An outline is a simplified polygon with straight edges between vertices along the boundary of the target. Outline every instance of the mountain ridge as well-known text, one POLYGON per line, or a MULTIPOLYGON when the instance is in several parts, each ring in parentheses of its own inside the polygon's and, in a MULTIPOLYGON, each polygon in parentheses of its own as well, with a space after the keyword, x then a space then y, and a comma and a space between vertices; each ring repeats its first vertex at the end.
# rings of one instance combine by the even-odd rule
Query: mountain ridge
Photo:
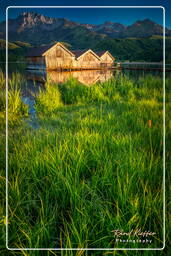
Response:
MULTIPOLYGON (((91 47, 95 41, 100 41, 104 39, 111 38, 127 38, 131 37, 140 38, 144 38, 149 37, 155 35, 163 35, 163 27, 160 25, 149 19, 140 20, 128 26, 123 25, 123 24, 111 21, 107 21, 102 24, 97 25, 91 24, 83 24, 76 22, 70 20, 66 18, 54 18, 43 15, 39 13, 33 12, 23 12, 16 18, 8 20, 8 37, 10 41, 18 40, 27 42, 32 44, 36 46, 37 45, 52 43, 54 41, 65 41, 71 44, 74 48, 78 48, 82 49, 87 47, 91 47)), ((3 39, 5 38, 5 22, 0 22, 0 38, 3 39)), ((171 35, 171 30, 166 28, 166 35, 171 35)))
MULTIPOLYGON (((133 24, 128 26, 112 21, 107 21, 102 24, 95 25, 93 24, 83 24, 76 22, 74 22, 66 18, 53 18, 45 16, 41 14, 25 12, 14 19, 9 19, 9 32, 8 36, 9 46, 9 56, 11 61, 17 61, 24 58, 25 54, 30 50, 30 47, 52 44, 59 41, 65 43, 72 50, 81 50, 90 48, 94 50, 109 50, 113 56, 115 56, 117 60, 150 61, 162 61, 163 57, 163 27, 148 19, 142 20, 138 20, 133 24)), ((4 50, 6 46, 5 39, 5 22, 0 22, 0 58, 5 61, 5 54, 4 50)), ((169 64, 171 60, 171 50, 169 37, 166 37, 166 60, 169 64)), ((171 30, 166 29, 166 34, 171 35, 171 30)))

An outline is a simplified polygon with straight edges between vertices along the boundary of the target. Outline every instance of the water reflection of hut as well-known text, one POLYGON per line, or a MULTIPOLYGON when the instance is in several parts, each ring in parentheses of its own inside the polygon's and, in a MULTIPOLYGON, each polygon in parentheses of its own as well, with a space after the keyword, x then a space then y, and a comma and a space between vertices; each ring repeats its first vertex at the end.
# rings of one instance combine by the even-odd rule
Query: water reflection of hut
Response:
POLYGON ((77 80, 83 84, 88 85, 92 85, 99 81, 100 77, 100 71, 98 70, 86 70, 88 71, 73 72, 73 77, 77 79, 77 80))
POLYGON ((47 79, 48 79, 53 82, 58 83, 62 83, 73 77, 72 73, 74 72, 63 72, 51 71, 47 71, 47 79))
POLYGON ((111 71, 111 70, 105 70, 107 71, 102 71, 100 72, 100 76, 99 80, 100 82, 104 82, 108 80, 113 77, 114 77, 114 73, 112 72, 111 71))
POLYGON ((57 83, 62 83, 66 81, 70 78, 74 78, 76 79, 83 84, 87 85, 91 85, 96 83, 97 82, 104 82, 113 77, 113 72, 110 70, 92 70, 76 71, 66 72, 68 71, 62 72, 52 71, 42 72, 38 72, 34 70, 35 71, 29 71, 27 74, 27 79, 39 82, 44 82, 49 79, 51 81, 57 83))
POLYGON ((114 60, 113 56, 107 51, 102 53, 99 52, 97 55, 94 51, 90 50, 92 49, 80 51, 72 51, 66 48, 63 44, 58 42, 54 45, 46 46, 39 47, 30 49, 30 51, 27 56, 27 65, 28 69, 36 69, 59 70, 70 70, 93 69, 100 69, 104 67, 112 67, 113 65, 114 60))
POLYGON ((62 83, 66 81, 70 78, 74 78, 78 80, 81 83, 85 85, 92 85, 98 82, 103 82, 109 79, 113 76, 113 73, 109 70, 105 72, 105 71, 103 72, 99 70, 86 70, 82 71, 64 72, 47 71, 47 77, 52 81, 58 83, 62 83))

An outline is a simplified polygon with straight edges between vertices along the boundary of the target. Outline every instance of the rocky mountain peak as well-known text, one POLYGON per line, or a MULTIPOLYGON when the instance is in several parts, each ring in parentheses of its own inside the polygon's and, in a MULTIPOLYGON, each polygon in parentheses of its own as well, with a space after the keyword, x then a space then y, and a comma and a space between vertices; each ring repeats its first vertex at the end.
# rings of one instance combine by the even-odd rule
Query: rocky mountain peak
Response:
MULTIPOLYGON (((8 20, 8 26, 9 38, 11 41, 16 40, 23 40, 35 44, 39 44, 54 41, 60 40, 64 41, 67 37, 69 43, 75 40, 74 38, 78 36, 78 42, 84 38, 92 38, 92 40, 100 40, 104 38, 131 38, 129 37, 142 38, 149 37, 155 35, 163 35, 163 27, 149 19, 139 20, 132 24, 133 25, 126 26, 120 23, 115 22, 111 21, 106 21, 102 24, 89 24, 87 23, 83 24, 72 21, 66 18, 54 18, 50 17, 34 12, 22 12, 17 18, 8 20)), ((0 23, 0 38, 5 38, 6 29, 5 21, 0 23)), ((171 35, 171 31, 166 28, 166 35, 171 35)))
POLYGON ((24 12, 20 14, 18 18, 19 20, 24 22, 26 24, 30 24, 34 25, 42 23, 45 24, 52 24, 57 20, 54 18, 47 17, 41 14, 38 14, 34 12, 24 12))

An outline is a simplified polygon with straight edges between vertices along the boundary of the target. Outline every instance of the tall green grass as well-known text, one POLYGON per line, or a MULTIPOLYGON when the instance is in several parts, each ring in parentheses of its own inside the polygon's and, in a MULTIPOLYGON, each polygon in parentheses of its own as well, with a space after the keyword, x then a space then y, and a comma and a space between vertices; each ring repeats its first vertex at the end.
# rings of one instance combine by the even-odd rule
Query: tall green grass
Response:
MULTIPOLYGON (((162 167, 163 142, 162 129, 162 80, 151 76, 134 81, 124 76, 118 77, 103 83, 99 83, 91 87, 84 86, 75 80, 70 80, 61 85, 47 84, 45 91, 41 90, 36 99, 36 110, 40 126, 38 130, 30 127, 21 126, 9 132, 9 246, 13 247, 88 248, 139 247, 162 247, 163 223, 163 193, 162 180, 163 176, 162 167), (128 231, 139 228, 156 232, 152 244, 116 243, 112 230, 117 229, 128 231)), ((65 251, 60 253, 48 251, 48 255, 139 255, 137 251, 129 252, 112 252, 65 251)), ((22 255, 41 255, 41 253, 33 251, 22 255)), ((159 255, 154 250, 152 255, 159 255)), ((149 252, 144 252, 144 255, 149 255, 149 252)))
POLYGON ((8 119, 9 123, 13 124, 20 121, 22 117, 29 115, 28 114, 28 108, 22 101, 21 96, 21 88, 22 84, 26 82, 23 77, 20 73, 12 73, 12 75, 8 80, 8 98, 6 99, 6 82, 4 73, 1 70, 0 73, 0 120, 0 124, 4 124, 5 120, 6 106, 6 101, 7 99, 8 105, 8 110, 7 108, 8 114, 8 119))
POLYGON ((59 91, 57 86, 56 85, 49 82, 47 82, 46 84, 45 91, 44 89, 40 89, 39 94, 36 98, 36 104, 37 102, 36 108, 38 112, 46 113, 50 113, 54 111, 60 107, 58 106, 62 106, 63 104, 61 99, 61 95, 59 91))

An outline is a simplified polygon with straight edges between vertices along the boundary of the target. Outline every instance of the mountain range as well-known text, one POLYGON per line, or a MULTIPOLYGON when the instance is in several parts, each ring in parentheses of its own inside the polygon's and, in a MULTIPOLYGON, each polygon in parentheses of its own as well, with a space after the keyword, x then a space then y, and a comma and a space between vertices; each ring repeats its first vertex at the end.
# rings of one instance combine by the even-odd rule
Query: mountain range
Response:
MULTIPOLYGON (((129 26, 126 26, 122 24, 111 21, 107 21, 102 24, 95 25, 93 24, 83 24, 64 18, 53 18, 44 16, 44 15, 33 12, 22 12, 17 18, 8 20, 8 39, 9 61, 13 62, 18 61, 25 61, 25 55, 30 51, 30 47, 53 44, 58 41, 62 42, 69 48, 73 50, 76 49, 88 49, 90 48, 95 51, 108 50, 119 61, 129 60, 132 61, 152 61, 157 62, 163 60, 163 27, 149 19, 138 21, 129 26)), ((6 43, 5 39, 6 35, 6 22, 0 22, 0 56, 1 62, 5 61, 5 53, 6 43)), ((171 63, 171 30, 166 28, 166 55, 165 53, 167 63, 171 63)))
MULTIPOLYGON (((129 26, 122 25, 122 24, 110 21, 107 21, 103 24, 98 25, 88 24, 83 24, 76 22, 70 20, 65 18, 53 18, 44 16, 44 15, 33 12, 22 12, 17 18, 8 20, 8 35, 9 41, 15 41, 17 40, 26 42, 35 45, 49 44, 58 41, 64 41, 72 45, 73 48, 81 49, 89 47, 90 48, 96 43, 105 39, 122 38, 147 38, 156 35, 163 35, 163 27, 149 19, 138 21, 129 26)), ((5 40, 5 21, 0 23, 0 38, 5 40)), ((166 28, 166 35, 169 36, 171 35, 171 30, 166 28)))

